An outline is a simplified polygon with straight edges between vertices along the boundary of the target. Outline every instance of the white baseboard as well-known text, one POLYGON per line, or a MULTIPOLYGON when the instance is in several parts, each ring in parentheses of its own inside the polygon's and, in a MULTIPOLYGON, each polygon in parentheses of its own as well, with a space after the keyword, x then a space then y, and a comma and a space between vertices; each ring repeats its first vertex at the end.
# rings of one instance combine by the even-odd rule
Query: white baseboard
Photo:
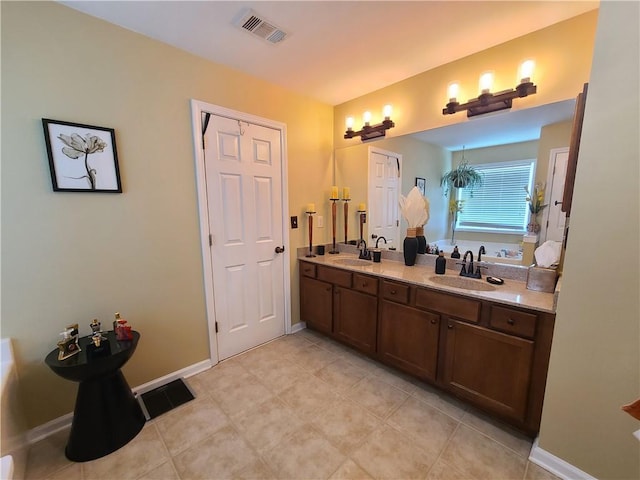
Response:
POLYGON ((50 436, 70 426, 73 418, 73 413, 68 413, 64 415, 32 429, 26 432, 25 437, 26 437, 25 444, 30 445, 50 436))
POLYGON ((533 463, 541 467, 559 477, 565 480, 597 480, 597 479, 558 457, 542 449, 538 444, 538 438, 536 438, 534 442, 530 453, 529 460, 533 463))
POLYGON ((306 322, 301 321, 297 323, 291 326, 291 334, 293 334, 303 330, 306 329, 306 322))
POLYGON ((179 378, 187 378, 207 370, 212 367, 212 362, 209 360, 205 360, 192 365, 159 378, 153 380, 142 385, 132 388, 135 395, 140 395, 179 378))
MULTIPOLYGON (((136 387, 131 388, 135 395, 140 395, 179 378, 187 378, 211 368, 212 364, 211 360, 205 360, 179 370, 136 387)), ((61 430, 71 426, 73 418, 73 413, 69 413, 64 415, 32 429, 25 433, 22 445, 30 445, 50 436, 61 430)))

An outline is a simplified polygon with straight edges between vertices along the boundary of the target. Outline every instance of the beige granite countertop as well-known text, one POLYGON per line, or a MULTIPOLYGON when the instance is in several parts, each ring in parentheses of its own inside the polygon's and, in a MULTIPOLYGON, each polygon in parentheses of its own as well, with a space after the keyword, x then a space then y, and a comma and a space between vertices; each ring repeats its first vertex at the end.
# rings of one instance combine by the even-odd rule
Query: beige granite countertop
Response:
MULTIPOLYGON (((299 260, 372 275, 393 280, 396 280, 445 292, 458 294, 464 296, 550 313, 555 313, 557 294, 534 291, 526 289, 526 282, 512 279, 504 279, 504 285, 493 285, 496 289, 492 291, 480 291, 465 289, 442 285, 432 281, 431 277, 443 277, 443 275, 435 275, 433 265, 422 265, 406 266, 403 262, 385 259, 380 262, 362 266, 339 264, 346 259, 357 259, 358 255, 342 252, 338 255, 320 255, 312 257, 299 256, 299 260)), ((445 277, 459 277, 459 271, 447 268, 445 277)), ((474 280, 485 286, 489 286, 483 273, 483 280, 474 280)))

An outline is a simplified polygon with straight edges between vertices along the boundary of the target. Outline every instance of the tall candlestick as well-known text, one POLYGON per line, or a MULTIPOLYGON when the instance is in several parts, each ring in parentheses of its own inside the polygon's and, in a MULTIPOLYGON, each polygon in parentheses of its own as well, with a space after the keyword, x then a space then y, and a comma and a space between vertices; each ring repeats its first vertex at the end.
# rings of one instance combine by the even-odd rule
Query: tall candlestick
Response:
POLYGON ((332 250, 328 253, 333 254, 338 254, 339 252, 336 247, 336 234, 337 212, 337 202, 340 199, 334 198, 331 199, 332 203, 332 233, 333 239, 332 250))
POLYGON ((366 212, 362 211, 359 211, 359 217, 360 223, 359 221, 360 232, 360 236, 359 245, 361 245, 364 240, 363 233, 363 226, 366 221, 366 212))
POLYGON ((313 225, 313 214, 316 212, 309 211, 307 212, 308 216, 308 222, 309 244, 309 253, 305 256, 308 257, 315 257, 317 256, 313 254, 313 249, 312 245, 313 245, 312 239, 313 225))
POLYGON ((344 243, 347 244, 348 242, 348 205, 349 199, 347 198, 345 199, 344 200, 344 243))

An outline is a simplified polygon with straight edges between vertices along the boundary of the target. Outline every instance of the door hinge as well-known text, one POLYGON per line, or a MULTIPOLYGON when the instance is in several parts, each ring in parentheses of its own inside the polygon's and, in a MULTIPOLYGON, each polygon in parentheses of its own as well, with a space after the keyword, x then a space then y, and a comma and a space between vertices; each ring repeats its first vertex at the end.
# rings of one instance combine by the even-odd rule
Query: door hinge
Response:
POLYGON ((209 238, 208 236, 209 241, 209 245, 212 246, 213 242, 212 244, 212 234, 209 234, 209 238))
POLYGON ((215 325, 215 333, 218 333, 219 329, 218 331, 218 323, 216 320, 215 325))

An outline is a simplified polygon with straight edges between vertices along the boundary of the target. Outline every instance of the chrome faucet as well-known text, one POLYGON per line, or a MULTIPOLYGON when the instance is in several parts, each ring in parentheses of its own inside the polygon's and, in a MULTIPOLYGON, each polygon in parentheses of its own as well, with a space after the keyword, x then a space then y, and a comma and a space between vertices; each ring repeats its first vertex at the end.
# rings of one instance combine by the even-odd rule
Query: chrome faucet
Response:
POLYGON ((385 246, 387 243, 387 241, 385 237, 383 236, 378 236, 376 242, 375 247, 376 249, 380 247, 378 247, 378 243, 380 240, 384 240, 385 246))
POLYGON ((359 259, 362 259, 371 260, 371 253, 367 248, 366 240, 362 239, 360 241, 360 252, 359 259))

